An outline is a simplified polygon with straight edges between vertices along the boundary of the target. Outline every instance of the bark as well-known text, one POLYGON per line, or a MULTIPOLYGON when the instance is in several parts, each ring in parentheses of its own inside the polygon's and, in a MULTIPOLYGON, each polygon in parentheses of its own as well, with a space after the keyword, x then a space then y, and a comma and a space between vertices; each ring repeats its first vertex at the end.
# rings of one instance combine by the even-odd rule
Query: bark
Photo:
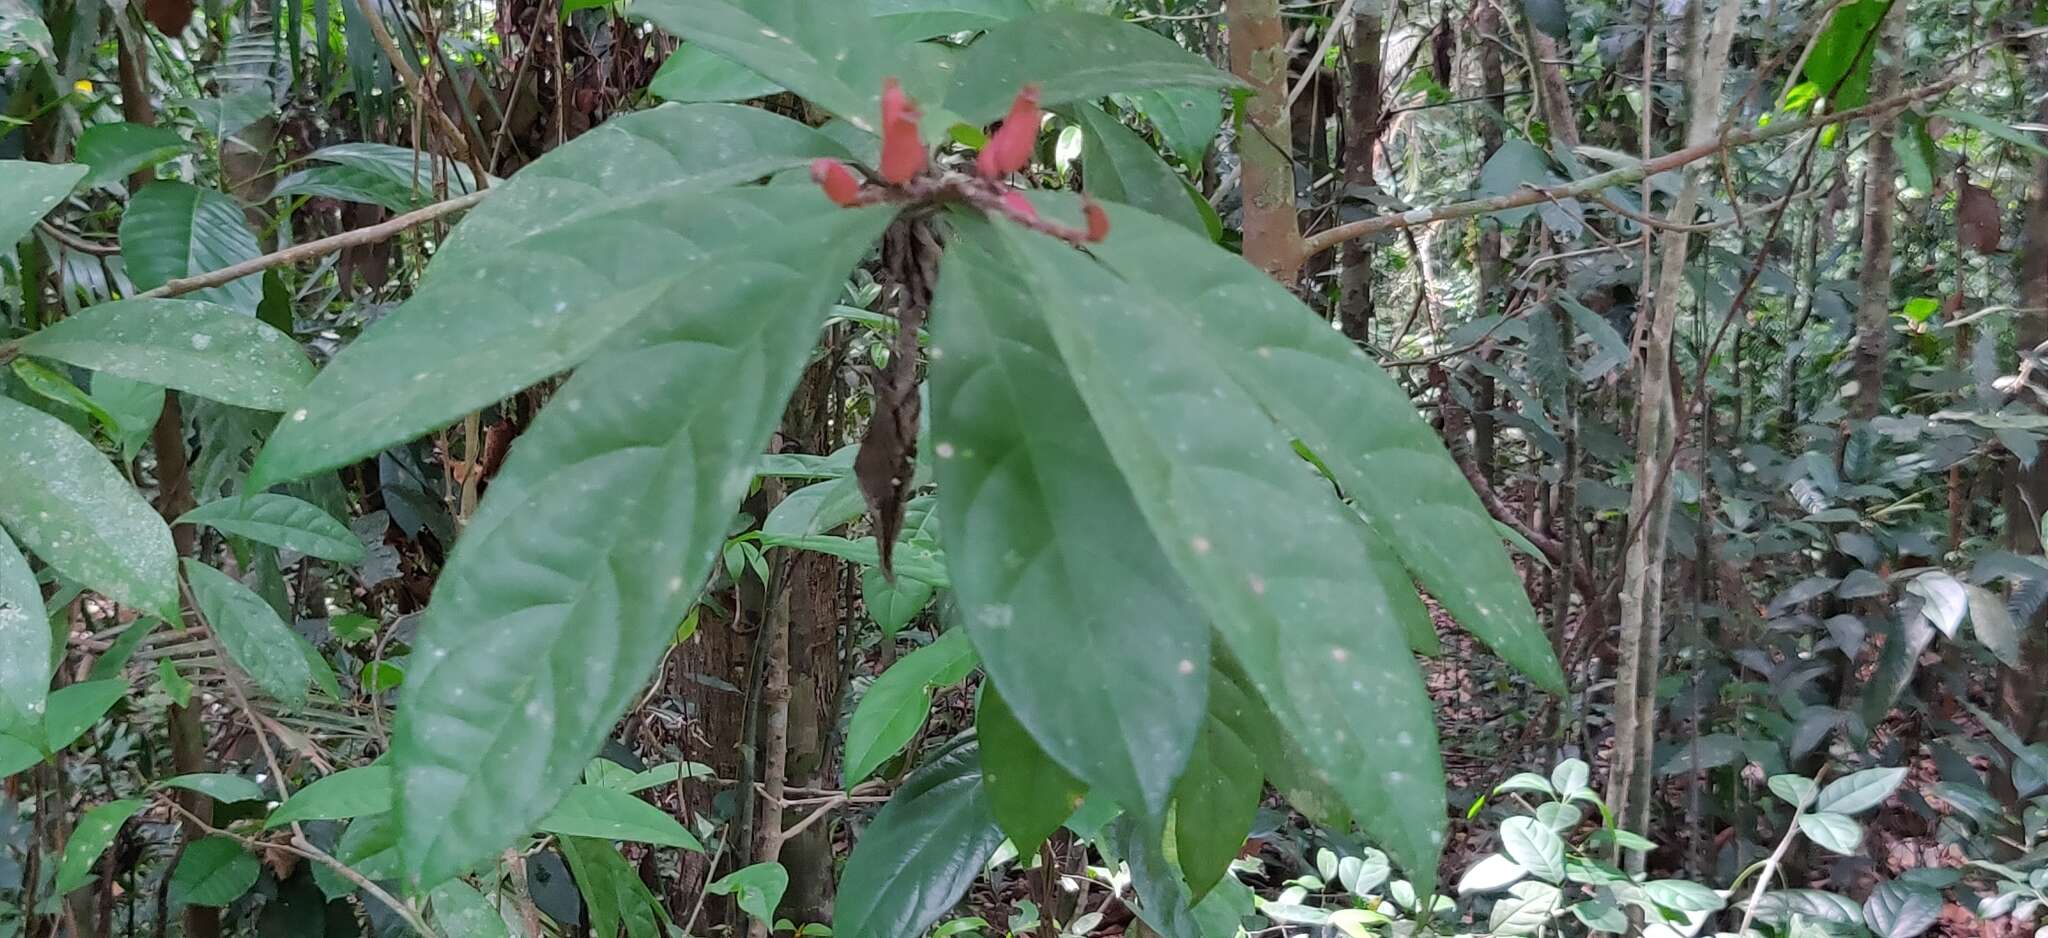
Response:
MULTIPOLYGON (((1856 312, 1856 333, 1851 374, 1857 388, 1852 400, 1851 417, 1866 422, 1880 413, 1890 333, 1896 158, 1892 133, 1895 122, 1890 115, 1872 118, 1864 183, 1862 259, 1858 279, 1860 297, 1856 312)), ((1895 94, 1899 83, 1899 36, 1904 16, 1892 16, 1882 28, 1872 95, 1879 98, 1895 94)))
MULTIPOLYGON (((1669 503, 1668 464, 1675 456, 1677 416, 1671 347, 1690 239, 1687 229, 1664 230, 1657 241, 1658 276, 1640 343, 1635 482, 1631 492, 1629 517, 1636 536, 1625 544, 1615 704, 1615 745, 1607 797, 1622 828, 1647 831, 1656 706, 1656 692, 1669 503)), ((1710 28, 1703 33, 1699 3, 1688 7, 1684 30, 1691 108, 1688 120, 1688 145, 1696 146, 1714 140, 1721 113, 1721 70, 1737 25, 1738 4, 1726 3, 1719 8, 1710 28)), ((1693 218, 1705 172, 1688 168, 1669 218, 1681 224, 1693 218)), ((1630 858, 1638 867, 1645 858, 1638 852, 1630 858)))
MULTIPOLYGON (((1477 19, 1481 91, 1487 98, 1486 106, 1500 116, 1484 115, 1478 121, 1484 160, 1491 158, 1504 142, 1505 115, 1501 113, 1505 88, 1500 50, 1500 13, 1492 3, 1481 3, 1477 19)), ((1475 260, 1480 317, 1493 315, 1504 289, 1503 236, 1500 224, 1481 218, 1475 260)), ((1497 482, 1496 455, 1497 421, 1493 414, 1499 400, 1495 377, 1482 373, 1477 380, 1473 418, 1474 458, 1488 483, 1497 482)))
POLYGON ((1522 19, 1522 34, 1525 51, 1531 58, 1533 85, 1541 113, 1552 140, 1561 142, 1568 147, 1576 147, 1580 141, 1573 107, 1561 63, 1563 58, 1556 41, 1535 28, 1525 15, 1522 19))
MULTIPOLYGON (((2022 624, 2022 668, 1999 667, 1998 715, 2029 743, 2048 739, 2048 679, 2048 631, 2044 631, 2048 609, 2022 624)), ((2035 158, 2035 186, 2027 209, 2019 261, 2020 304, 2027 310, 2017 315, 2016 346, 2023 350, 2036 348, 2048 338, 2048 159, 2035 158)), ((2009 518, 2016 519, 2005 526, 2016 552, 2037 556, 2043 549, 2036 526, 2031 522, 2048 504, 2048 445, 2040 445, 2030 468, 2012 464, 2006 496, 2009 518)), ((2048 104, 2043 104, 2042 117, 2048 117, 2048 104)))
MULTIPOLYGON (((1347 188, 1358 189, 1375 187, 1375 157, 1383 127, 1383 4, 1377 0, 1358 3, 1346 42, 1347 80, 1342 177, 1347 188)), ((1345 334, 1356 341, 1369 340, 1374 310, 1373 250, 1364 241, 1356 240, 1345 243, 1341 257, 1339 323, 1345 334)))
POLYGON ((1280 0, 1228 0, 1227 9, 1231 71, 1252 89, 1237 138, 1242 167, 1243 257, 1291 289, 1298 278, 1304 258, 1296 206, 1293 159, 1289 149, 1292 137, 1288 92, 1287 32, 1280 17, 1280 0))

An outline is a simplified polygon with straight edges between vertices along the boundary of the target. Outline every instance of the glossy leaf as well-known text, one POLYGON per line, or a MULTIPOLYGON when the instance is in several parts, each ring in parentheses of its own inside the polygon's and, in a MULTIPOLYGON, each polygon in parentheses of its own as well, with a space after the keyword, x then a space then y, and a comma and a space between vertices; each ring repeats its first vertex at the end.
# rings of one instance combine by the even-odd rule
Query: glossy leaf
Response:
POLYGON ((90 881, 97 860, 113 842, 124 823, 147 805, 142 799, 126 799, 103 804, 86 811, 79 819, 64 847, 55 878, 55 894, 64 896, 90 881))
POLYGON ((265 692, 291 709, 304 708, 313 675, 289 628, 267 601, 231 576, 189 557, 184 563, 185 574, 196 603, 223 650, 265 692))
POLYGON ((1863 906, 1863 922, 1880 938, 1916 938, 1932 927, 1939 919, 1943 899, 1940 892, 1928 886, 1901 880, 1892 880, 1880 884, 1866 899, 1863 906))
POLYGON ((633 841, 703 852, 702 843, 668 813, 632 794, 612 788, 590 785, 577 785, 570 788, 551 812, 538 823, 538 830, 561 835, 591 837, 609 841, 633 841))
POLYGON ((579 775, 671 641, 719 551, 734 509, 751 484, 756 464, 846 273, 891 218, 889 209, 838 210, 813 189, 798 193, 769 189, 786 213, 746 214, 742 227, 721 234, 733 248, 703 262, 718 275, 682 280, 606 350, 562 385, 510 454, 441 574, 414 649, 392 744, 402 785, 401 840, 409 880, 435 885, 526 834, 579 775))
POLYGON ((130 379, 175 388, 235 406, 277 412, 313 378, 314 366, 290 337, 249 316, 210 303, 176 299, 118 301, 97 306, 27 336, 20 345, 23 352, 130 379))
POLYGON ((1029 0, 869 0, 870 11, 883 31, 901 40, 914 41, 991 28, 1011 20, 1031 16, 1035 12, 1029 0))
MULTIPOLYGON (((903 67, 903 55, 858 2, 822 4, 799 0, 641 0, 633 5, 631 13, 800 95, 865 132, 877 133, 884 76, 898 76, 909 82, 918 76, 903 67)), ((939 103, 913 86, 910 94, 930 106, 939 103)))
POLYGON ((1829 109, 1836 111, 1857 107, 1867 101, 1869 79, 1878 44, 1869 34, 1877 29, 1890 4, 1884 0, 1852 0, 1836 8, 1805 59, 1804 76, 1826 94, 1833 89, 1829 109))
POLYGON ((1117 467, 1034 308, 1046 301, 980 223, 970 222, 949 249, 934 304, 933 419, 940 503, 949 534, 947 559, 961 618, 1002 698, 1043 749, 1066 769, 1119 804, 1159 817, 1188 758, 1203 712, 1209 654, 1207 625, 1148 531, 1130 490, 1116 483, 1117 467))
MULTIPOLYGON (((160 180, 144 187, 132 197, 118 227, 128 273, 138 289, 153 289, 171 280, 205 273, 258 257, 262 252, 247 223, 242 205, 230 195, 180 182, 160 180)), ((223 285, 186 294, 187 298, 212 302, 253 316, 261 300, 261 275, 252 273, 223 285)))
POLYGON ((1259 723, 1249 713, 1253 705, 1234 682, 1218 677, 1211 680, 1207 709, 1186 770, 1173 791, 1172 816, 1174 859, 1184 877, 1193 902, 1200 903, 1221 880, 1242 849, 1258 809, 1265 779, 1249 731, 1259 723))
POLYGON ((218 500, 196 508, 179 518, 179 522, 206 525, 227 534, 347 565, 360 564, 367 553, 362 542, 348 527, 315 505, 294 497, 277 493, 252 492, 245 495, 218 500))
POLYGON ((1396 617, 1417 598, 1405 582, 1396 593, 1378 579, 1348 509, 1298 463, 1288 439, 1251 397, 1215 381, 1216 363, 1192 335, 1184 308, 1124 282, 1052 239, 1012 228, 962 224, 951 269, 959 270, 962 243, 998 254, 1000 267, 1020 273, 1010 287, 1045 316, 1059 351, 1157 540, 1244 671, 1320 777, 1335 789, 1378 843, 1428 886, 1443 835, 1443 782, 1432 713, 1396 617))
POLYGON ((1502 845, 1507 855, 1519 865, 1537 877, 1553 883, 1560 882, 1564 877, 1565 844, 1557 833, 1534 817, 1516 815, 1503 822, 1501 828, 1502 845))
POLYGON ((1042 105, 1048 108, 1109 95, 1172 88, 1230 88, 1238 81, 1166 37, 1118 19, 1088 13, 1064 11, 1017 19, 991 28, 969 48, 956 70, 957 82, 945 99, 946 108, 970 123, 989 123, 1001 117, 1019 88, 1030 82, 1040 84, 1042 105))
POLYGON ((649 83, 648 90, 662 100, 685 103, 739 102, 776 94, 782 91, 781 86, 697 44, 685 43, 676 49, 663 63, 649 83))
POLYGON ((1814 811, 1853 815, 1880 805, 1896 790, 1906 777, 1907 768, 1877 768, 1860 771, 1831 782, 1820 790, 1813 807, 1814 811))
POLYGON ((129 174, 180 155, 190 149, 190 144, 173 129, 121 121, 93 125, 79 135, 75 145, 75 159, 91 168, 81 185, 90 188, 122 182, 129 174))
POLYGON ((1665 908, 1682 912, 1711 912, 1724 908, 1725 900, 1711 888, 1685 880, 1654 880, 1643 885, 1643 891, 1651 901, 1665 908))
POLYGON ((953 742, 907 779, 858 838, 839 882, 832 923, 834 938, 892 938, 922 934, 959 901, 1003 838, 988 810, 975 743, 953 742))
POLYGON ((126 682, 119 679, 107 679, 70 684, 52 691, 48 696, 43 723, 43 735, 46 751, 54 753, 68 746, 97 724, 128 691, 126 682))
POLYGON ((0 160, 0 244, 11 246, 22 239, 39 221, 68 196, 80 180, 88 174, 89 167, 76 164, 54 164, 13 160, 0 160))
POLYGON ((1168 149, 1196 175, 1200 175, 1206 153, 1219 132, 1223 116, 1222 96, 1212 89, 1156 89, 1131 96, 1138 110, 1157 131, 1168 149))
POLYGON ((284 177, 272 191, 272 196, 313 195, 380 205, 394 212, 410 211, 440 200, 436 184, 445 184, 447 197, 476 191, 474 174, 466 165, 438 155, 380 143, 351 142, 320 148, 304 158, 314 164, 284 177))
POLYGON ((1857 853, 1863 838, 1863 829, 1859 823, 1845 815, 1827 811, 1798 815, 1797 822, 1802 833, 1815 843, 1828 850, 1840 855, 1853 855, 1857 853))
POLYGON ((2020 628, 2001 597, 1980 586, 1965 583, 1972 632, 1983 645, 2009 667, 2024 668, 2019 637, 2020 628))
POLYGON ((707 885, 704 890, 711 895, 734 895, 736 904, 751 917, 772 927, 775 921, 774 913, 788 887, 788 873, 779 863, 758 863, 734 871, 707 885))
POLYGON ((97 449, 56 418, 23 404, 0 396, 0 477, 10 481, 0 487, 0 520, 19 543, 68 578, 115 599, 166 618, 175 618, 178 606, 175 552, 168 527, 137 491, 97 449))
POLYGON ((1783 925, 1794 915, 1825 921, 1850 925, 1861 924, 1862 914, 1856 902, 1848 897, 1820 890, 1803 889, 1771 890, 1754 903, 1757 921, 1773 925, 1783 925))
POLYGON ((265 828, 274 828, 297 822, 354 818, 383 814, 391 810, 394 798, 393 771, 389 765, 373 764, 343 770, 324 777, 296 791, 273 811, 265 822, 265 828))
POLYGON ((434 923, 445 938, 510 938, 510 930, 496 907, 475 887, 459 879, 442 884, 431 892, 430 900, 434 923))
POLYGON ((842 782, 850 790, 908 744, 924 721, 931 702, 931 688, 955 685, 973 671, 979 660, 964 632, 956 630, 942 634, 939 638, 899 660, 878 676, 861 698, 847 725, 842 782))
POLYGON ((1493 854, 1472 865, 1461 877, 1456 888, 1460 895, 1491 892, 1503 889, 1528 875, 1528 871, 1504 854, 1493 854))
POLYGON ((41 722, 51 678, 52 637, 41 590, 32 571, 4 529, 0 529, 0 726, 19 720, 35 723, 41 722))
POLYGON ((269 91, 250 91, 187 99, 178 102, 192 111, 198 127, 218 141, 231 138, 263 118, 276 113, 277 107, 269 91))
POLYGON ((245 893, 255 884, 261 873, 261 863, 232 838, 216 834, 188 844, 171 874, 168 886, 170 902, 176 906, 194 905, 215 907, 226 906, 245 893))
POLYGON ((266 796, 262 788, 252 781, 242 776, 219 773, 191 773, 172 777, 156 783, 158 787, 183 789, 200 793, 224 804, 265 800, 266 796))
POLYGON ((1813 781, 1802 776, 1790 774, 1782 774, 1771 777, 1768 781, 1768 786, 1771 792, 1796 809, 1803 809, 1814 800, 1818 788, 1813 781))
POLYGON ((1188 196, 1183 181, 1144 140, 1115 118, 1092 105, 1080 104, 1071 109, 1085 133, 1081 158, 1085 190, 1099 199, 1129 204, 1170 220, 1206 236, 1208 229, 1188 196))
POLYGON ((983 686, 975 719, 983 784, 992 816, 1021 856, 1029 856, 1083 804, 1087 787, 1045 753, 992 686, 983 686))
POLYGON ((592 934, 617 936, 623 926, 627 938, 660 938, 661 923, 667 919, 664 910, 630 864, 606 841, 571 836, 561 841, 561 848, 589 914, 592 934))
MULTIPOLYGON (((1187 331, 1239 387, 1320 458, 1416 581, 1464 627, 1545 689, 1562 693, 1564 677, 1491 520, 1432 428, 1420 418, 1403 389, 1273 280, 1200 236, 1141 212, 1110 204, 1111 237, 1090 250, 1137 289, 1153 290, 1200 325, 1187 331)), ((1398 606, 1403 616, 1415 616, 1420 604, 1398 606)))
POLYGON ((698 282, 718 270, 712 256, 748 240, 737 235, 799 222, 833 208, 814 188, 709 191, 807 163, 814 156, 844 156, 841 147, 810 128, 755 108, 707 105, 661 107, 611 120, 526 167, 463 220, 439 251, 412 298, 348 345, 312 382, 252 467, 249 488, 258 489, 353 461, 450 423, 464 414, 581 363, 617 329, 659 303, 673 284, 698 282))

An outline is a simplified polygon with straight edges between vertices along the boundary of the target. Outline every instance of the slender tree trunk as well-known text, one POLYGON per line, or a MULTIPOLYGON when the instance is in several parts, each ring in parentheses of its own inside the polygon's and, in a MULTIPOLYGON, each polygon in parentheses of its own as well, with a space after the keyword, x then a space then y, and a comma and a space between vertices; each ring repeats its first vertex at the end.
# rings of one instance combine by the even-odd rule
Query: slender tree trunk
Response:
MULTIPOLYGON (((1489 159, 1503 146, 1505 119, 1503 100, 1505 85, 1500 51, 1501 25, 1499 10, 1493 3, 1481 3, 1477 18, 1481 92, 1487 97, 1486 108, 1493 113, 1482 114, 1477 122, 1482 145, 1482 161, 1489 159)), ((1502 231, 1497 219, 1480 218, 1475 261, 1480 318, 1499 313, 1505 287, 1502 231)), ((1475 404, 1472 419, 1474 433, 1473 458, 1488 484, 1497 482, 1496 457, 1497 423, 1493 413, 1499 403, 1495 377, 1481 373, 1476 380, 1475 404)))
MULTIPOLYGON (((1374 165, 1383 125, 1383 3, 1379 0, 1366 0, 1357 4, 1346 43, 1347 81, 1342 179, 1347 187, 1370 188, 1376 185, 1374 165)), ((1358 342, 1370 339, 1375 304, 1372 248, 1363 238, 1345 242, 1341 255, 1339 323, 1345 334, 1358 342)))
MULTIPOLYGON (((1895 150, 1893 140, 1894 117, 1889 115, 1872 118, 1864 182, 1863 234, 1852 375, 1857 387, 1852 400, 1851 417, 1865 422, 1877 416, 1881 409, 1886 360, 1891 330, 1891 268, 1893 259, 1895 150)), ((1897 93, 1899 82, 1899 35, 1905 16, 1896 14, 1881 27, 1880 51, 1876 55, 1877 76, 1870 94, 1878 98, 1897 93)))
MULTIPOLYGON (((1689 231, 1671 228, 1658 236, 1658 277, 1653 297, 1642 298, 1649 308, 1640 348, 1635 477, 1628 516, 1636 536, 1625 544, 1615 707, 1615 742, 1607 799, 1624 829, 1647 830, 1656 708, 1656 696, 1670 485, 1670 462, 1675 456, 1677 417, 1670 352, 1690 241, 1689 231)), ((1740 4, 1726 3, 1720 6, 1710 29, 1702 34, 1700 4, 1689 5, 1684 28, 1689 92, 1692 96, 1688 126, 1688 146, 1710 142, 1717 130, 1721 111, 1722 70, 1737 24, 1740 4)), ((1669 219, 1689 223, 1696 207, 1704 170, 1687 168, 1669 219)), ((1641 853, 1630 855, 1636 865, 1644 861, 1641 853)))
POLYGON ((1291 289, 1295 285, 1305 260, 1296 205, 1288 83, 1287 31, 1281 21, 1279 0, 1228 0, 1227 13, 1231 71, 1253 90, 1245 102, 1237 139, 1242 168, 1243 257, 1291 289))
MULTIPOLYGON (((2021 624, 2023 667, 2000 666, 1999 716, 2029 743, 2048 739, 2048 628, 2048 609, 2021 624)), ((2016 340, 2022 354, 2048 341, 2048 159, 2034 159, 2035 183, 2027 211, 2019 261, 2020 304, 2026 311, 2018 314, 2016 340)), ((2038 555, 2043 548, 2033 520, 2048 509, 2048 445, 2041 445, 2031 467, 2014 466, 2008 477, 2013 483, 2006 497, 2010 522, 2005 526, 2015 551, 2038 555)), ((2048 104, 2043 104, 2041 117, 2048 118, 2048 104)), ((2044 50, 2035 48, 2037 63, 2044 50)))

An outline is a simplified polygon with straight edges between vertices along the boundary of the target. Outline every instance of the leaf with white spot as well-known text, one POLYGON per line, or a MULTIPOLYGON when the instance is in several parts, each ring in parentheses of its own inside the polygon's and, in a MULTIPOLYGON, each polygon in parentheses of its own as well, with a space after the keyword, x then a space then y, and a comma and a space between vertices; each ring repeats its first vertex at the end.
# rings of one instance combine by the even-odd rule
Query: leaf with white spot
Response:
POLYGON ((51 676, 51 635, 41 590, 27 563, 4 529, 0 529, 0 705, 12 712, 0 711, 0 725, 16 722, 40 723, 51 676))
POLYGON ((315 367, 292 339, 268 324, 225 307, 194 300, 154 299, 119 301, 95 306, 23 338, 21 352, 135 380, 177 389, 239 407, 265 411, 278 411, 312 379, 315 367))
POLYGON ((178 519, 180 523, 202 524, 231 535, 347 565, 361 563, 367 553, 362 541, 342 523, 311 503, 279 493, 251 492, 241 496, 218 500, 196 508, 178 519))
POLYGON ((54 892, 60 896, 67 894, 88 882, 97 859, 112 843, 124 823, 147 804, 142 799, 126 799, 103 804, 87 811, 82 815, 67 841, 57 869, 54 892))
MULTIPOLYGON (((13 245, 21 240, 41 219, 66 198, 79 181, 89 172, 89 166, 73 164, 56 164, 0 159, 0 244, 13 245)), ((4 8, 0 8, 0 24, 8 21, 4 8)))
POLYGON ((258 686, 289 709, 296 710, 305 707, 313 673, 292 632, 266 600, 229 575, 189 557, 184 562, 185 575, 197 605, 223 650, 258 686))

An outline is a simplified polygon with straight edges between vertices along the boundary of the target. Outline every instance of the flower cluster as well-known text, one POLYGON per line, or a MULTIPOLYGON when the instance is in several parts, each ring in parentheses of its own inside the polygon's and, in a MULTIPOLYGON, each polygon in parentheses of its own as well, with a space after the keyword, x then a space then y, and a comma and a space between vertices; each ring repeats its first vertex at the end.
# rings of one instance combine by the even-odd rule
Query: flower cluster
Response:
POLYGON ((823 157, 811 163, 811 177, 834 203, 850 207, 889 201, 928 202, 949 199, 967 202, 1031 228, 1076 243, 1097 243, 1108 236, 1108 217, 1100 206, 1083 195, 1084 228, 1072 228, 1042 219, 1021 189, 1009 185, 1005 180, 1028 166, 1035 148, 1041 120, 1038 86, 1026 85, 1014 98, 1009 112, 977 155, 974 176, 932 173, 928 150, 918 127, 923 114, 894 78, 885 80, 881 101, 882 112, 880 164, 873 182, 864 184, 844 162, 823 157))

